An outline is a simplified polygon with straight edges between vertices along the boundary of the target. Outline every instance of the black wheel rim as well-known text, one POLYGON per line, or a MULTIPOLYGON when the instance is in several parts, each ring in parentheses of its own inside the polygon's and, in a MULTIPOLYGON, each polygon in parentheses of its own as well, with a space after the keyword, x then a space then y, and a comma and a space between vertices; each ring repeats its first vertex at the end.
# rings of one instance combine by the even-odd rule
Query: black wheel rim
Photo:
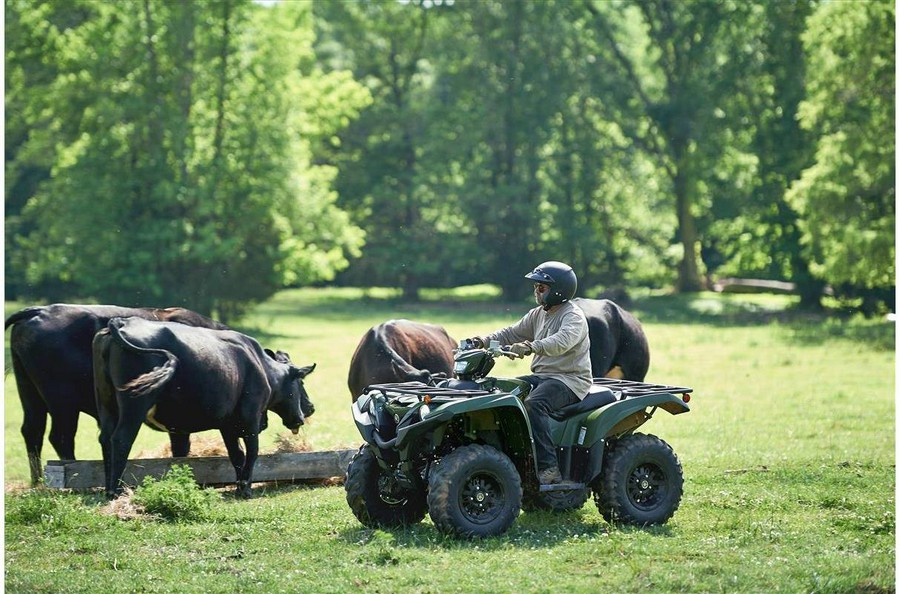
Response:
POLYGON ((497 477, 488 473, 481 472, 470 476, 463 484, 459 494, 459 500, 460 508, 468 520, 477 524, 487 524, 496 519, 502 512, 505 496, 503 485, 497 477))
POLYGON ((650 511, 657 507, 664 498, 667 491, 666 475, 658 465, 650 463, 645 463, 635 467, 630 474, 626 486, 627 495, 632 504, 638 509, 644 511, 650 511))

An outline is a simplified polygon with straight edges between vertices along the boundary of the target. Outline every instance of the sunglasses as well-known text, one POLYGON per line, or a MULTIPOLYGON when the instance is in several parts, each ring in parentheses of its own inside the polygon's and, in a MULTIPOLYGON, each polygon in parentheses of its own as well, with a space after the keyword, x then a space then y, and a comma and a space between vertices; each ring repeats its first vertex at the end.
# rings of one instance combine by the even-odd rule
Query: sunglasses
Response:
POLYGON ((534 283, 534 290, 538 292, 539 293, 543 293, 549 290, 550 286, 540 283, 534 283))

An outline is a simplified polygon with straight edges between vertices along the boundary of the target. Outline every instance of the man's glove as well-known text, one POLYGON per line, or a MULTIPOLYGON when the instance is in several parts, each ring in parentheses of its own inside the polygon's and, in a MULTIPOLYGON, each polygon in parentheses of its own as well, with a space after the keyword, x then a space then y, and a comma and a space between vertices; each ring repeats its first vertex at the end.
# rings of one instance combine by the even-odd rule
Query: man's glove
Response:
POLYGON ((485 339, 481 337, 476 336, 469 338, 465 339, 466 342, 472 345, 473 348, 485 348, 486 344, 485 339))
POLYGON ((530 344, 526 342, 518 342, 520 343, 515 343, 509 346, 508 350, 522 357, 530 355, 534 352, 533 351, 530 344))

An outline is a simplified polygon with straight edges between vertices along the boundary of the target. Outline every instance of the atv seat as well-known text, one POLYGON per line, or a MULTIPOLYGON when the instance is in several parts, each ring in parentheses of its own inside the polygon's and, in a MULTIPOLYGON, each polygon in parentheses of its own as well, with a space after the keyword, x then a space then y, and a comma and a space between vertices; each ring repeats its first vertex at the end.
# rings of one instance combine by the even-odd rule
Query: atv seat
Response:
POLYGON ((586 397, 577 403, 566 406, 556 411, 550 411, 549 416, 557 421, 562 421, 576 415, 594 410, 618 400, 616 394, 608 388, 593 383, 586 397))

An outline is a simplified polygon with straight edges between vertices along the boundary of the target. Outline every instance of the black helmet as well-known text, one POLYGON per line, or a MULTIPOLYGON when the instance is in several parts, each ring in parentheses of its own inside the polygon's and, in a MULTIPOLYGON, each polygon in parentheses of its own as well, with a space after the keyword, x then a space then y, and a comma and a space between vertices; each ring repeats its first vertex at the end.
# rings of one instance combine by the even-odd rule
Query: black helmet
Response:
POLYGON ((550 286, 550 290, 543 300, 545 306, 549 307, 563 303, 573 298, 577 288, 577 278, 571 266, 558 261, 549 261, 541 264, 524 277, 537 282, 542 283, 550 286))

